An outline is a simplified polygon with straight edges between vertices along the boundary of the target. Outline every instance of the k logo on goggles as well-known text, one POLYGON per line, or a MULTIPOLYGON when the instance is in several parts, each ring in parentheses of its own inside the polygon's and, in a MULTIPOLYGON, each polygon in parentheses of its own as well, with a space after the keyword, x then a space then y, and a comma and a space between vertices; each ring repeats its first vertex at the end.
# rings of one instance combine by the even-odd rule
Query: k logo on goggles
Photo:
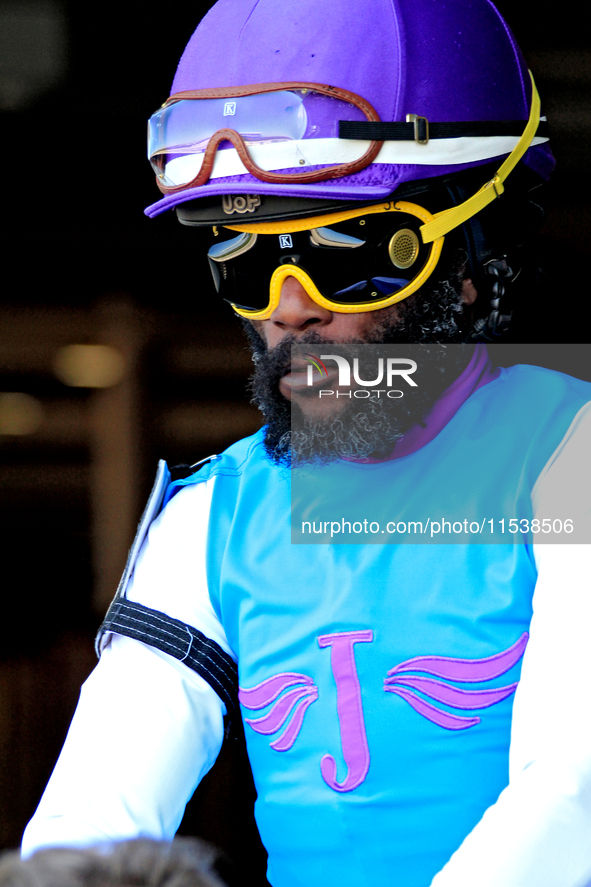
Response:
POLYGON ((226 238, 218 240, 209 250, 208 257, 217 290, 239 315, 255 320, 268 320, 278 306, 283 282, 287 276, 294 276, 318 305, 338 313, 356 313, 377 310, 399 302, 418 290, 431 275, 439 260, 444 237, 424 245, 420 228, 434 218, 427 210, 413 203, 398 201, 289 222, 256 223, 242 226, 229 226, 219 233, 226 238), (265 280, 270 280, 270 289, 266 292, 265 280))
POLYGON ((156 174, 159 190, 168 194, 205 184, 209 179, 215 163, 218 174, 233 174, 231 164, 236 153, 248 171, 262 181, 271 183, 314 182, 352 174, 369 165, 379 152, 384 142, 376 140, 339 140, 340 122, 379 122, 379 117, 370 103, 350 91, 322 84, 304 83, 270 83, 239 87, 187 91, 175 94, 150 118, 148 126, 148 157, 156 174), (278 170, 299 170, 289 173, 274 173, 278 170), (309 169, 324 164, 322 169, 309 169))

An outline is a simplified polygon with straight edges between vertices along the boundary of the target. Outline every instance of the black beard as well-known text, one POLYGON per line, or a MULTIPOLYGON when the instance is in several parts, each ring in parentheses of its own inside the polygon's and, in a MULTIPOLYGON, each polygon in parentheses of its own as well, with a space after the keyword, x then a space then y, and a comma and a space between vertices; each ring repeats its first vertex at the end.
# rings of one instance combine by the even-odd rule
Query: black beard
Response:
POLYGON ((255 327, 245 320, 244 328, 252 349, 256 369, 250 381, 252 401, 261 411, 266 421, 265 450, 275 463, 294 466, 306 463, 323 463, 340 459, 389 458, 395 445, 412 426, 422 422, 437 399, 466 366, 473 352, 473 347, 447 348, 447 344, 459 344, 466 338, 461 326, 463 312, 461 264, 457 262, 449 278, 430 287, 425 286, 418 293, 399 304, 396 320, 384 317, 363 340, 351 341, 351 345, 384 344, 410 344, 433 345, 421 349, 421 369, 429 376, 429 384, 409 398, 399 400, 383 399, 373 396, 363 402, 363 408, 353 401, 325 419, 311 419, 304 416, 298 406, 285 399, 279 389, 279 381, 291 369, 291 345, 330 344, 317 331, 311 330, 300 337, 288 336, 270 352, 255 327))

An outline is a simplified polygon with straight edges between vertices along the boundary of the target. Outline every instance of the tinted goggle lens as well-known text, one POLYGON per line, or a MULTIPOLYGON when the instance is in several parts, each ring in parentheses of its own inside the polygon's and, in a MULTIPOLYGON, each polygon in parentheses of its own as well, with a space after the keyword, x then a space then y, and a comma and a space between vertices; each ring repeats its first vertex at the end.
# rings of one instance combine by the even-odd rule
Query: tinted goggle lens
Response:
MULTIPOLYGON (((362 110, 349 102, 305 88, 279 90, 257 94, 225 98, 180 99, 164 106, 151 117, 148 124, 148 156, 153 168, 162 184, 171 187, 186 185, 193 181, 201 169, 204 153, 213 135, 223 129, 232 129, 240 135, 253 161, 263 170, 292 169, 305 171, 311 165, 356 161, 367 151, 368 143, 364 141, 349 141, 345 144, 338 137, 339 120, 362 121, 368 119, 362 110)), ((234 145, 227 141, 221 143, 216 160, 219 175, 224 175, 223 164, 231 161, 223 156, 235 150, 234 145)))
POLYGON ((406 213, 386 214, 355 219, 291 234, 258 234, 250 232, 236 233, 226 230, 219 233, 225 240, 219 240, 211 247, 208 256, 216 288, 222 297, 244 311, 263 311, 269 304, 268 282, 276 268, 293 265, 301 268, 311 279, 324 298, 338 306, 353 306, 383 299, 404 289, 423 272, 433 253, 433 244, 423 245, 420 232, 421 219, 406 213))

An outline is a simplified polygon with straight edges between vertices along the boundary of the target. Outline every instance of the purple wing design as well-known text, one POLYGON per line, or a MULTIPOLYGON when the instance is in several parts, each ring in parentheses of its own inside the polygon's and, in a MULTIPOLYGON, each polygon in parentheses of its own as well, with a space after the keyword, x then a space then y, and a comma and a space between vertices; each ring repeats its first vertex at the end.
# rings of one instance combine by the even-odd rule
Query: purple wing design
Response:
POLYGON ((239 688, 239 700, 245 707, 254 710, 260 709, 265 707, 273 701, 288 687, 303 684, 310 686, 314 686, 313 680, 304 674, 296 673, 280 673, 264 681, 255 687, 247 689, 243 688, 239 688))
POLYGON ((410 704, 415 711, 434 723, 451 730, 466 729, 480 723, 479 716, 467 717, 452 714, 423 699, 424 695, 432 700, 456 709, 467 710, 482 709, 496 704, 514 693, 518 683, 512 683, 501 687, 489 689, 461 689, 445 682, 474 683, 488 681, 506 672, 516 664, 523 656, 529 637, 527 633, 523 633, 519 640, 510 647, 496 655, 477 660, 430 656, 415 657, 405 661, 389 671, 384 686, 385 691, 396 694, 410 704), (421 672, 445 679, 440 680, 409 673, 421 672))
POLYGON ((305 675, 296 673, 284 673, 271 677, 253 688, 239 689, 239 699, 244 707, 253 710, 259 710, 274 702, 268 713, 262 717, 253 719, 245 718, 245 722, 256 732, 263 735, 279 734, 269 746, 278 751, 286 751, 292 747, 299 734, 307 709, 318 697, 318 690, 312 679, 305 675))
POLYGON ((459 730, 469 728, 481 722, 479 716, 471 717, 457 716, 438 708, 420 697, 405 689, 400 687, 387 687, 386 690, 396 694, 410 704, 414 710, 432 722, 448 729, 459 730))
POLYGON ((419 656, 405 661, 387 672, 389 676, 403 672, 414 671, 425 672, 435 676, 461 682, 480 682, 493 679, 506 672, 518 662, 524 653, 529 637, 528 633, 524 632, 518 641, 504 651, 493 656, 475 660, 434 656, 419 656))

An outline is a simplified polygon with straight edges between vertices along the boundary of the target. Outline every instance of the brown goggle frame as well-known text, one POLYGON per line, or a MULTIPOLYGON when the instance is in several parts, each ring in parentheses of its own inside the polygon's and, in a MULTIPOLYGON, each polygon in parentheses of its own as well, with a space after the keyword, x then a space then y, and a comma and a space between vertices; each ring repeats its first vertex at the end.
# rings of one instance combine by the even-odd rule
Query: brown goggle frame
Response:
MULTIPOLYGON (((370 164, 375 158, 383 145, 383 141, 372 141, 368 150, 357 160, 317 170, 286 174, 266 171, 257 166, 250 156, 246 145, 241 135, 233 129, 223 128, 214 133, 211 137, 204 153, 202 165, 198 174, 190 183, 173 186, 164 185, 157 174, 156 180, 159 190, 166 195, 207 184, 211 175, 218 146, 223 141, 231 142, 247 171, 263 182, 279 184, 290 183, 309 183, 342 177, 357 172, 370 164)), ((303 82, 254 84, 240 87, 189 90, 177 93, 169 97, 162 107, 182 100, 222 98, 235 98, 250 95, 293 89, 306 89, 347 102, 361 110, 369 122, 380 122, 380 118, 371 104, 356 94, 340 88, 322 84, 303 82)), ((159 165, 165 161, 161 155, 155 162, 159 165)))

